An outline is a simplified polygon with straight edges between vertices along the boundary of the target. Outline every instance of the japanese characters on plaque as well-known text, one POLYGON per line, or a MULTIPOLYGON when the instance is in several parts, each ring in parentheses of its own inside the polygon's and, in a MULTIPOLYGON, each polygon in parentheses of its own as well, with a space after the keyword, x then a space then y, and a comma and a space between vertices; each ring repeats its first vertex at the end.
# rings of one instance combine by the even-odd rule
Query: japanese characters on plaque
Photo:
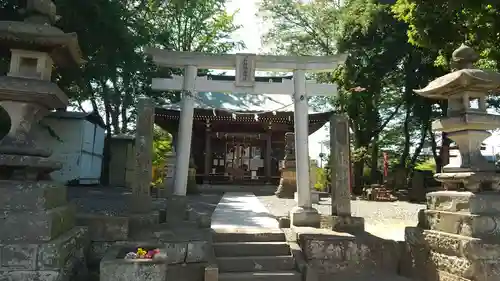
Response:
POLYGON ((236 57, 236 72, 235 85, 238 87, 254 87, 255 78, 256 56, 255 54, 238 54, 236 57))

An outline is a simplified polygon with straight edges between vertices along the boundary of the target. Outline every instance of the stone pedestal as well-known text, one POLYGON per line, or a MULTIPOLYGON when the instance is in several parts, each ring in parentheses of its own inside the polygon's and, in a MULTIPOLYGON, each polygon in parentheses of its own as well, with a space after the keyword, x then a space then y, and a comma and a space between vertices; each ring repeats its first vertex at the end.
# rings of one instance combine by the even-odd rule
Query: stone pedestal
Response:
POLYGON ((321 217, 317 210, 313 208, 294 207, 290 212, 290 224, 296 227, 314 227, 319 228, 321 223, 321 217))
POLYGON ((500 280, 500 227, 498 223, 500 219, 500 193, 487 193, 475 194, 471 192, 445 191, 431 192, 427 196, 428 201, 426 210, 422 210, 419 216, 419 228, 406 228, 407 249, 413 260, 409 264, 406 275, 432 281, 472 280, 479 281, 500 280))
POLYGON ((77 267, 80 275, 85 273, 85 257, 89 244, 87 228, 75 226, 75 208, 66 201, 66 187, 53 182, 43 182, 8 180, 0 180, 0 280, 39 280, 34 277, 41 273, 51 280, 57 280, 74 276, 74 271, 77 267))
POLYGON ((282 161, 280 182, 277 190, 275 193, 276 196, 280 198, 293 198, 294 194, 297 190, 296 173, 295 147, 295 140, 294 133, 285 133, 285 153, 284 161, 282 161))

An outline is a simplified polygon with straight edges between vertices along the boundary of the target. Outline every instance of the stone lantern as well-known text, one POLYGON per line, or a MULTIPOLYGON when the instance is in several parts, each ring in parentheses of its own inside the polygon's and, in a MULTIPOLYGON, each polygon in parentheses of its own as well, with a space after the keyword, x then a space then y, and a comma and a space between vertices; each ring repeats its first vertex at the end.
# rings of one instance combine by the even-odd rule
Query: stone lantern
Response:
POLYGON ((75 278, 74 274, 84 274, 85 262, 84 255, 88 247, 88 229, 75 225, 75 207, 66 200, 66 186, 50 181, 49 174, 61 167, 61 163, 49 158, 51 150, 38 143, 31 128, 52 109, 65 109, 68 103, 68 97, 51 79, 53 64, 62 67, 77 67, 82 61, 76 33, 65 33, 52 25, 57 18, 55 5, 50 0, 26 0, 25 17, 24 21, 0 21, 0 47, 11 51, 10 68, 7 76, 0 76, 0 107, 7 113, 2 121, 8 124, 8 133, 0 139, 0 280, 66 280, 75 278))
POLYGON ((490 91, 500 90, 500 73, 473 68, 473 64, 479 59, 478 55, 469 47, 463 45, 453 53, 453 61, 454 71, 433 81, 423 89, 414 91, 419 95, 435 99, 448 99, 448 105, 447 116, 433 122, 432 130, 446 132, 448 137, 456 143, 462 156, 460 165, 450 164, 444 167, 442 173, 436 174, 435 178, 444 184, 447 189, 457 189, 457 184, 463 184, 466 189, 473 192, 481 190, 500 190, 498 183, 500 176, 496 174, 496 169, 494 163, 490 163, 481 153, 482 142, 492 134, 488 130, 500 129, 500 116, 486 113, 486 97, 490 91), (477 103, 477 109, 471 106, 477 103))
POLYGON ((435 99, 447 99, 449 104, 447 116, 433 122, 433 130, 446 132, 449 138, 457 143, 462 159, 461 163, 451 164, 444 167, 442 172, 435 175, 436 179, 444 184, 446 190, 427 193, 427 208, 420 211, 418 227, 407 227, 405 232, 408 254, 403 255, 402 272, 415 280, 428 280, 432 281, 443 280, 481 281, 500 280, 500 196, 498 183, 500 175, 496 170, 494 163, 489 163, 481 154, 481 144, 490 135, 489 131, 500 127, 500 116, 488 114, 486 110, 486 95, 500 91, 500 73, 477 69, 473 65, 480 57, 469 47, 463 45, 453 53, 452 62, 453 72, 436 79, 423 89, 414 91, 419 95, 435 99), (477 102, 478 107, 472 106, 477 102))

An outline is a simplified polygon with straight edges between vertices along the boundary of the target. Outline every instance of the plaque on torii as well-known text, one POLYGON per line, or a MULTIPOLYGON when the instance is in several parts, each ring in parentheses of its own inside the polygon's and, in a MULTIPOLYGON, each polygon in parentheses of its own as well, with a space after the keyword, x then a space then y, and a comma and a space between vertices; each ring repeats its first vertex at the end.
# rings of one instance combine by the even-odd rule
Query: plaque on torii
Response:
POLYGON ((236 54, 236 64, 235 87, 244 87, 253 88, 255 84, 256 54, 236 54))

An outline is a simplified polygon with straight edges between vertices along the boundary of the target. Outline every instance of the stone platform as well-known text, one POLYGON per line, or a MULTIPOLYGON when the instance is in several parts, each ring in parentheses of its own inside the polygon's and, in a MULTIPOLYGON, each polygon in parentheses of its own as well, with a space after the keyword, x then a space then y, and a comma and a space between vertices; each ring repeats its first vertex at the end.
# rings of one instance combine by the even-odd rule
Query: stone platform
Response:
POLYGON ((259 200, 253 193, 239 192, 228 192, 223 196, 212 215, 212 221, 211 228, 216 232, 256 232, 260 231, 265 232, 281 232, 278 222, 275 218, 259 200))
POLYGON ((215 260, 213 267, 217 269, 217 278, 213 273, 210 280, 230 281, 247 280, 272 281, 302 281, 302 273, 297 270, 295 260, 286 241, 285 233, 279 228, 278 221, 268 211, 253 193, 240 193, 232 192, 225 194, 216 208, 212 216, 213 245, 215 260))
POLYGON ((397 274, 401 255, 401 249, 398 242, 391 240, 385 240, 362 231, 355 235, 330 230, 307 227, 293 227, 289 229, 280 229, 274 216, 268 212, 267 208, 251 193, 243 193, 231 192, 224 195, 212 216, 213 245, 219 271, 219 280, 242 280, 254 278, 256 273, 260 275, 258 280, 293 281, 302 279, 324 281, 333 279, 338 280, 409 280, 397 274), (255 264, 261 265, 262 269, 255 268, 255 264), (239 271, 234 273, 230 271, 239 271))

